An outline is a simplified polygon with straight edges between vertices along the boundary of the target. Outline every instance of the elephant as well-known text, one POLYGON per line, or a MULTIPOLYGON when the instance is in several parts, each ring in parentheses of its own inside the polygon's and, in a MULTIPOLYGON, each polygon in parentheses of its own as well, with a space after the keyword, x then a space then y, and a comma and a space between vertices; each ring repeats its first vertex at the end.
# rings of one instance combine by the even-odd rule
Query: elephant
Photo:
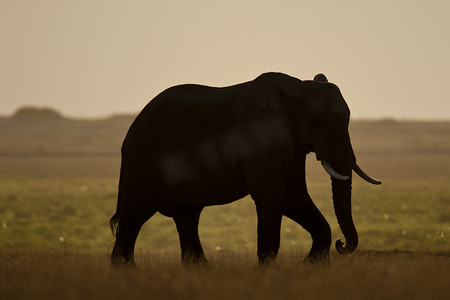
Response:
POLYGON ((250 195, 256 205, 257 221, 257 252, 258 262, 263 265, 275 260, 280 246, 280 231, 282 216, 290 218, 308 231, 312 239, 312 246, 305 260, 311 262, 328 262, 331 243, 331 232, 329 224, 315 205, 308 193, 305 178, 305 160, 308 153, 313 152, 331 178, 333 203, 338 222, 345 239, 345 243, 337 239, 335 246, 340 254, 352 253, 358 246, 358 236, 352 217, 351 202, 352 170, 361 177, 372 184, 382 183, 364 173, 356 162, 348 131, 350 111, 338 87, 328 81, 325 75, 319 74, 312 80, 301 80, 282 73, 268 72, 251 81, 226 87, 211 87, 202 85, 188 84, 171 87, 159 94, 144 107, 130 127, 123 142, 118 194, 117 209, 110 221, 110 226, 116 238, 111 256, 112 266, 134 266, 134 246, 142 225, 157 212, 174 220, 178 232, 182 264, 207 263, 198 234, 199 217, 205 206, 227 204, 250 195))

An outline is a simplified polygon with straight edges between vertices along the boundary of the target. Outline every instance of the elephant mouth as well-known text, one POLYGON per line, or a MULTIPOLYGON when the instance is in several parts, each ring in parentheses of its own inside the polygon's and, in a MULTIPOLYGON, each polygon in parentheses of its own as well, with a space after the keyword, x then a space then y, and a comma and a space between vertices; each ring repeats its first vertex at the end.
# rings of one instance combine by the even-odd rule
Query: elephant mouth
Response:
MULTIPOLYGON (((321 163, 326 172, 333 178, 335 179, 344 181, 350 179, 350 176, 343 175, 334 170, 334 169, 329 162, 325 160, 321 160, 321 163)), ((358 166, 356 162, 355 162, 352 168, 355 172, 357 174, 363 179, 368 182, 372 184, 378 185, 382 182, 378 180, 373 178, 368 175, 358 166)))

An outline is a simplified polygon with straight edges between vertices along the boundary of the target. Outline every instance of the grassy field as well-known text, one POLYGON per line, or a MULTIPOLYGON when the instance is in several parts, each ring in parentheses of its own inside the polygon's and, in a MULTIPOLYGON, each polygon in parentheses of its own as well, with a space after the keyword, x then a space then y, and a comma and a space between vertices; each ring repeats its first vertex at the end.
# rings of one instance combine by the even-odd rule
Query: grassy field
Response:
MULTIPOLYGON (((208 299, 289 298, 296 297, 332 299, 346 297, 353 299, 371 298, 447 299, 450 288, 450 122, 397 122, 390 120, 371 122, 361 121, 351 123, 352 142, 360 165, 370 174, 384 182, 382 186, 372 186, 355 177, 353 192, 353 211, 360 242, 357 252, 350 257, 341 257, 332 249, 331 265, 325 268, 301 264, 311 245, 309 234, 289 219, 283 219, 280 256, 275 265, 265 269, 258 268, 256 262, 256 217, 254 204, 249 197, 229 205, 205 208, 200 221, 200 236, 211 265, 207 268, 182 268, 179 257, 178 239, 173 221, 157 214, 144 225, 137 242, 137 271, 111 272, 107 247, 114 241, 108 226, 108 220, 115 211, 121 141, 133 117, 122 116, 105 120, 77 121, 61 119, 54 120, 3 118, 0 123, 0 293, 9 299, 50 298, 197 298, 208 299)), ((334 240, 342 237, 333 212, 329 179, 312 155, 307 162, 307 175, 310 194, 332 227, 334 240)))
POLYGON ((265 268, 257 267, 255 257, 246 251, 219 253, 221 252, 207 253, 210 259, 209 268, 185 268, 180 266, 177 252, 140 252, 140 265, 138 270, 111 271, 105 263, 107 259, 106 254, 77 251, 32 251, 3 251, 1 259, 0 284, 2 299, 177 299, 361 299, 448 299, 449 285, 449 255, 444 253, 396 252, 382 252, 360 251, 349 257, 332 255, 332 264, 327 267, 319 267, 300 263, 298 257, 306 253, 293 250, 280 254, 276 264, 265 268))

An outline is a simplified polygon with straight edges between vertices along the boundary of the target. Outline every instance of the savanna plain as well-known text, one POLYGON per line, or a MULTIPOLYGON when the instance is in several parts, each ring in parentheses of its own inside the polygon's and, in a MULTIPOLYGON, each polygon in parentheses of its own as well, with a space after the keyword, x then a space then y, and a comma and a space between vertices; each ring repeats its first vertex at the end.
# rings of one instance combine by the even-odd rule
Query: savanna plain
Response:
MULTIPOLYGON (((369 174, 383 181, 381 186, 370 185, 355 176, 353 180, 353 213, 360 240, 358 250, 350 256, 341 256, 332 248, 329 266, 302 263, 311 245, 310 235, 297 224, 283 218, 280 253, 276 263, 266 267, 258 267, 256 253, 256 211, 250 196, 228 205, 205 208, 200 219, 200 237, 210 264, 200 267, 185 267, 181 265, 177 234, 173 221, 157 214, 145 224, 138 238, 136 256, 137 270, 112 270, 109 263, 110 247, 114 240, 107 222, 115 212, 121 143, 134 116, 117 116, 100 120, 75 120, 64 118, 56 112, 29 109, 20 111, 13 116, 0 118, 0 299, 150 299, 341 299, 448 299, 450 292, 450 122, 420 122, 387 120, 351 122, 350 133, 359 165, 369 174)), ((330 181, 312 153, 307 160, 307 184, 312 198, 330 224, 334 240, 342 237, 333 210, 330 181)))

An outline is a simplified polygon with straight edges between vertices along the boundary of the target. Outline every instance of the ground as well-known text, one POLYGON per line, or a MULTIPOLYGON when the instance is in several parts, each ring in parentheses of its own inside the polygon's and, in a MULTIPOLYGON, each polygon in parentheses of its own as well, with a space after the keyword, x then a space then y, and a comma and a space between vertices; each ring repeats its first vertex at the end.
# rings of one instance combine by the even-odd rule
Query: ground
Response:
MULTIPOLYGON (((8 299, 51 298, 151 298, 231 298, 235 299, 262 298, 333 298, 445 299, 450 291, 448 280, 450 276, 450 184, 450 122, 436 122, 356 121, 351 124, 352 143, 360 165, 367 173, 383 181, 382 186, 373 186, 355 177, 353 191, 353 215, 360 239, 359 249, 351 256, 340 256, 332 248, 330 265, 317 267, 301 263, 312 244, 308 233, 289 219, 283 219, 280 255, 276 263, 267 268, 258 268, 256 254, 256 218, 254 204, 249 197, 229 205, 205 208, 200 221, 200 236, 210 263, 206 268, 185 268, 181 266, 177 235, 173 221, 157 214, 143 228, 138 239, 136 261, 139 270, 113 272, 110 267, 108 247, 114 240, 107 223, 115 211, 121 142, 133 118, 125 116, 96 121, 0 119, 0 293, 8 299)), ((342 238, 333 211, 329 179, 312 154, 307 161, 307 177, 310 194, 332 227, 333 239, 342 238)))

